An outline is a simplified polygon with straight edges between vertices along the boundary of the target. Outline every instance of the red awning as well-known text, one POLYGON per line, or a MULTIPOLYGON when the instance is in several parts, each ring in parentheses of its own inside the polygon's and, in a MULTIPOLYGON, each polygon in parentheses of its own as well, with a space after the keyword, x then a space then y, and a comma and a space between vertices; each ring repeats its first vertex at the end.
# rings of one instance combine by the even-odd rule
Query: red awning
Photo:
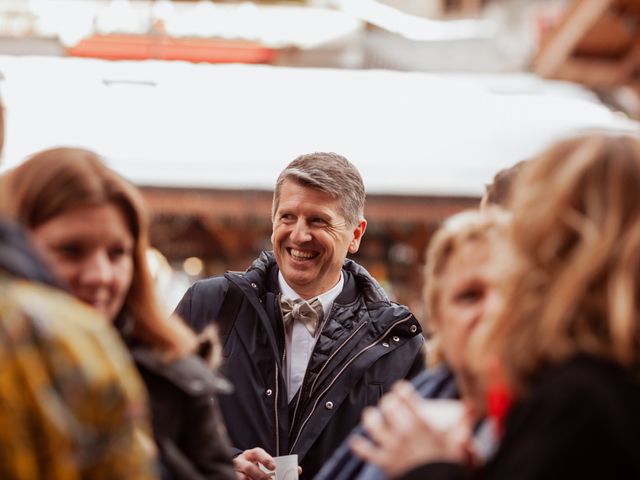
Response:
POLYGON ((68 56, 97 58, 111 60, 143 60, 147 59, 170 60, 182 60, 192 62, 221 63, 271 63, 275 56, 275 50, 254 42, 217 39, 175 38, 163 35, 152 36, 136 35, 95 35, 81 41, 76 45, 65 50, 68 56))

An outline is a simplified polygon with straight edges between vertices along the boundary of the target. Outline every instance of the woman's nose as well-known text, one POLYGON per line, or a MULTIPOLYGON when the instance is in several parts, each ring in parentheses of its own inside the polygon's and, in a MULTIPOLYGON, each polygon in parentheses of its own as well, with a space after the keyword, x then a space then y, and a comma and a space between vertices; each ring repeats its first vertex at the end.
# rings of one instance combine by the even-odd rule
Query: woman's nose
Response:
POLYGON ((82 278, 85 283, 99 284, 109 282, 113 277, 113 268, 107 252, 95 252, 87 258, 83 266, 82 278))
POLYGON ((489 294, 485 303, 485 309, 484 316, 492 318, 500 314, 504 307, 504 298, 501 293, 496 287, 489 294))

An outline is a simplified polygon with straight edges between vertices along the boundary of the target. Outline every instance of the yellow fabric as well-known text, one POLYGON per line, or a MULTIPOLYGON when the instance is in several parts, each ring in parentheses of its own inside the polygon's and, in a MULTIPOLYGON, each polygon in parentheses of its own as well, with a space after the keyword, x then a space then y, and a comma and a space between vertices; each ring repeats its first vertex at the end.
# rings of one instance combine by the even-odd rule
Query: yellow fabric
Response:
POLYGON ((92 479, 156 479, 153 455, 145 441, 151 437, 147 421, 147 404, 143 386, 120 339, 103 318, 62 292, 0 275, 0 479, 29 480, 48 478, 59 480, 92 479))

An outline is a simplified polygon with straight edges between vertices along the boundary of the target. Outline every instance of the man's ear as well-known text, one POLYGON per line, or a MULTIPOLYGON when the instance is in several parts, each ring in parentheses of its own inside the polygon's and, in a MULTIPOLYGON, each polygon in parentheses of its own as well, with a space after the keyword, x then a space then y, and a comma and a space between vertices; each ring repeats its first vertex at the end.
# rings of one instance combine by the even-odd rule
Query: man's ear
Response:
POLYGON ((353 237, 349 245, 348 251, 352 254, 357 252, 359 248, 360 243, 366 229, 367 223, 366 219, 363 218, 356 226, 353 231, 353 237))

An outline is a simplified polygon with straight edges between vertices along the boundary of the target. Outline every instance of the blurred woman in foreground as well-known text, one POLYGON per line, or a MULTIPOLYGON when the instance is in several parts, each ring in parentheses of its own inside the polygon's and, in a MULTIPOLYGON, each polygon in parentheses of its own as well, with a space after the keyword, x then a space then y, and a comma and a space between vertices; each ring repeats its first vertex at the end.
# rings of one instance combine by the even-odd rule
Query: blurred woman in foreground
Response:
POLYGON ((167 318, 160 312, 146 260, 147 225, 139 192, 102 163, 98 156, 86 150, 71 148, 58 148, 38 153, 8 173, 2 181, 4 204, 10 214, 27 228, 36 247, 57 278, 67 286, 71 293, 101 313, 117 328, 134 359, 149 392, 155 441, 160 451, 163 477, 175 479, 235 478, 217 408, 211 399, 222 383, 194 353, 199 347, 197 340, 188 328, 175 318, 167 318))
POLYGON ((640 478, 640 383, 637 370, 640 358, 640 142, 634 137, 591 134, 559 143, 532 161, 518 177, 510 205, 513 215, 510 256, 511 273, 504 278, 505 304, 503 311, 477 329, 471 364, 482 387, 476 397, 502 428, 501 446, 485 466, 474 471, 468 461, 470 430, 464 422, 439 430, 421 413, 421 401, 406 383, 398 386, 388 400, 394 411, 370 412, 364 418, 365 427, 376 443, 360 440, 353 444, 357 453, 395 477, 440 479, 463 478, 516 479, 578 478, 583 479, 640 478))
MULTIPOLYGON (((499 280, 496 273, 504 246, 506 231, 511 217, 508 213, 496 207, 492 207, 483 212, 470 210, 449 217, 434 236, 429 246, 427 267, 425 271, 425 300, 428 307, 428 319, 425 330, 435 333, 430 342, 433 347, 429 349, 430 368, 410 381, 421 398, 442 399, 468 398, 470 387, 465 378, 465 353, 470 335, 488 311, 498 309, 501 303, 500 293, 496 286, 499 280)), ((315 480, 382 480, 389 477, 375 465, 347 455, 348 439, 317 475, 315 480)), ((430 414, 459 416, 464 411, 461 402, 450 402, 435 405, 430 414)), ((386 409, 386 401, 384 397, 379 405, 381 409, 386 409)), ((356 429, 352 436, 362 434, 362 429, 356 429)))

